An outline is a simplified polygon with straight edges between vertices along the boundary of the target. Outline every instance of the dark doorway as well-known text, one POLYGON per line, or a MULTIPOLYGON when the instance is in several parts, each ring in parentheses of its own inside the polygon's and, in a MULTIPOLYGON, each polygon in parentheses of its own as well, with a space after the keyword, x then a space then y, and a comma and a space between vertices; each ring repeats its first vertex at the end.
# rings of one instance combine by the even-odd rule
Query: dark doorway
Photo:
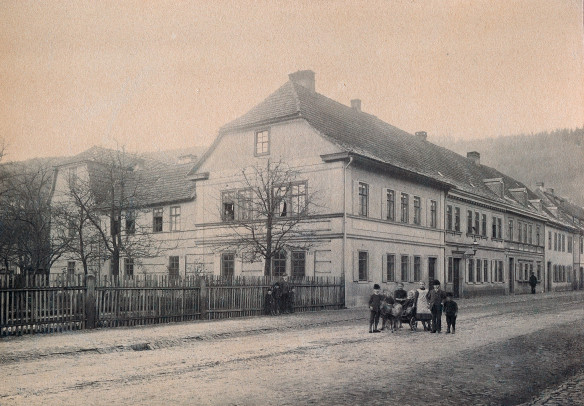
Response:
POLYGON ((547 275, 546 280, 547 282, 546 291, 549 292, 552 290, 552 264, 553 263, 549 262, 547 264, 547 275))
POLYGON ((436 278, 436 258, 429 258, 428 261, 428 282, 429 280, 428 286, 431 287, 433 282, 436 278))
POLYGON ((582 267, 580 267, 580 272, 579 285, 579 289, 583 289, 584 287, 584 268, 582 267))
POLYGON ((514 283, 515 265, 514 258, 509 258, 509 270, 508 274, 509 286, 509 293, 512 294, 514 293, 514 283))
POLYGON ((454 258, 453 261, 453 296, 456 298, 460 297, 460 265, 461 259, 459 258, 454 258))

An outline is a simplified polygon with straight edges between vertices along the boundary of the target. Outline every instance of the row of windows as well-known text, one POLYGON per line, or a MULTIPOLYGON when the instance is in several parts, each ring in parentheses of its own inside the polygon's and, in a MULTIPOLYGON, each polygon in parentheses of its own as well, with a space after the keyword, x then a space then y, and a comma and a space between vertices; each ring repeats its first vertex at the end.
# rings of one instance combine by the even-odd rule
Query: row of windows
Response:
POLYGON ((541 227, 538 225, 536 225, 535 230, 535 237, 533 234, 533 224, 521 221, 517 221, 517 232, 515 235, 515 224, 513 219, 509 219, 508 226, 508 238, 510 241, 514 241, 527 244, 534 244, 538 246, 542 244, 541 235, 541 227))
MULTIPOLYGON (((368 184, 363 182, 359 182, 358 187, 358 215, 368 217, 369 215, 369 201, 370 193, 368 184)), ((382 217, 387 220, 396 221, 396 194, 395 190, 385 189, 384 213, 382 217)), ((406 193, 401 193, 400 198, 400 222, 405 223, 410 223, 410 196, 406 193)), ((413 196, 413 224, 421 225, 422 221, 422 202, 420 196, 413 196)), ((437 228, 437 202, 431 199, 430 204, 430 215, 429 226, 433 228, 437 228)))
POLYGON ((571 282, 571 278, 572 268, 571 266, 559 265, 553 265, 553 282, 571 282))
MULTIPOLYGON (((499 282, 503 282, 503 261, 501 260, 475 259, 469 259, 467 265, 467 283, 480 283, 499 282)), ((451 258, 449 258, 449 270, 451 263, 451 258)))
POLYGON ((541 280, 542 276, 542 266, 541 262, 536 262, 536 267, 534 271, 534 263, 531 261, 519 261, 517 264, 515 279, 519 281, 527 282, 532 272, 535 274, 538 280, 541 280))
MULTIPOLYGON (((239 221, 252 219, 267 211, 262 203, 258 201, 257 210, 254 204, 253 190, 249 188, 225 191, 221 192, 222 221, 227 222, 237 220, 239 221)), ((277 214, 281 217, 302 215, 306 213, 307 207, 307 182, 303 181, 294 183, 284 186, 279 186, 274 188, 271 198, 277 210, 277 214)))
POLYGON ((560 233, 549 231, 548 234, 548 249, 560 252, 566 252, 566 248, 568 253, 572 253, 573 240, 572 236, 567 236, 567 242, 566 239, 566 235, 560 233))
MULTIPOLYGON (((422 275, 422 259, 419 255, 411 257, 407 255, 396 256, 395 254, 386 254, 382 278, 383 282, 417 282, 421 281, 422 275), (399 272, 395 269, 399 264, 399 272), (398 258, 400 263, 396 264, 398 258)), ((366 251, 358 251, 358 281, 365 281, 369 280, 369 253, 366 251)), ((435 274, 436 266, 436 258, 429 258, 428 263, 428 274, 435 274)))
MULTIPOLYGON (((169 231, 181 231, 181 206, 170 206, 170 214, 169 231)), ((157 233, 159 232, 163 232, 163 218, 164 212, 163 208, 153 208, 153 232, 157 233)))
MULTIPOLYGON (((273 276, 280 277, 286 275, 290 275, 294 278, 300 278, 305 276, 306 272, 306 251, 293 251, 289 253, 285 250, 281 250, 272 257, 272 270, 273 276), (290 273, 287 272, 288 255, 290 254, 290 273)), ((232 278, 234 275, 236 253, 221 253, 221 277, 232 278)))

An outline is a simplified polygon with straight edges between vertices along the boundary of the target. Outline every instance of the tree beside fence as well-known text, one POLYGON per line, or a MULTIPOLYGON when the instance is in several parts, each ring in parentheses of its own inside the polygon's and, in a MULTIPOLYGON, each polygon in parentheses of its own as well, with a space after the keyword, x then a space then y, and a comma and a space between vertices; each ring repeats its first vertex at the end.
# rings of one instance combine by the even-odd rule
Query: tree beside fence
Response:
MULTIPOLYGON (((106 277, 96 280, 92 275, 75 277, 51 276, 27 277, 0 275, 0 335, 13 335, 46 333, 85 328, 130 326, 174 322, 256 316, 264 314, 266 293, 280 278, 268 277, 241 277, 237 278, 203 277, 173 278, 166 276, 144 276, 129 278, 106 277)), ((288 281, 295 289, 294 311, 313 311, 329 309, 339 309, 344 307, 344 281, 340 278, 301 278, 288 281)))

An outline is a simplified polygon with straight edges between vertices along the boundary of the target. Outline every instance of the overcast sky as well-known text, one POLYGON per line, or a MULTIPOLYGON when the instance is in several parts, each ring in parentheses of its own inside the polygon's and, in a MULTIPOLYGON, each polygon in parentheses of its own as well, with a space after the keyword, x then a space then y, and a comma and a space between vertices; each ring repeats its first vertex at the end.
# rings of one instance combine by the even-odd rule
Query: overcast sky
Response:
POLYGON ((8 160, 76 154, 93 145, 124 145, 135 151, 148 151, 210 144, 219 127, 249 110, 288 80, 288 74, 302 68, 316 71, 316 91, 347 105, 353 97, 362 99, 363 110, 409 132, 426 130, 430 137, 478 138, 584 126, 584 53, 582 0, 388 1, 213 1, 189 2, 0 1, 0 136, 8 144, 8 160))

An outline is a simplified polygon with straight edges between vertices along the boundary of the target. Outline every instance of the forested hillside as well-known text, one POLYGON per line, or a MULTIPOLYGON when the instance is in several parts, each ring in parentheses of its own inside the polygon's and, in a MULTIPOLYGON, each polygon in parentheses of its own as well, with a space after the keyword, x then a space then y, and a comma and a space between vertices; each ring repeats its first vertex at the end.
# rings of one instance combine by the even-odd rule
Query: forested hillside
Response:
POLYGON ((469 140, 429 139, 435 143, 445 147, 465 156, 467 151, 478 151, 481 155, 481 163, 495 168, 524 183, 534 189, 536 182, 544 182, 546 187, 553 188, 556 193, 567 198, 578 205, 584 206, 584 127, 574 130, 565 129, 528 135, 519 135, 477 140, 469 140))

